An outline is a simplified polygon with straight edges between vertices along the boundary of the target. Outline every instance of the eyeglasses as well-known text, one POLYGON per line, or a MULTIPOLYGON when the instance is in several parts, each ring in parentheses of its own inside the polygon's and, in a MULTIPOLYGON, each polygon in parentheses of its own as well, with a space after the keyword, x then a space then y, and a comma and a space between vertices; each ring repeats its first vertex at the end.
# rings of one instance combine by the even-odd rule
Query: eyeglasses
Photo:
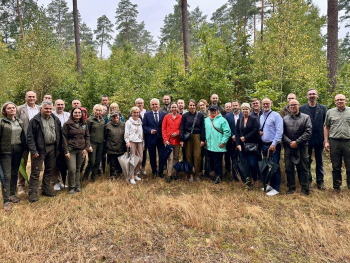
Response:
POLYGON ((347 100, 345 99, 336 99, 335 102, 341 102, 347 100))

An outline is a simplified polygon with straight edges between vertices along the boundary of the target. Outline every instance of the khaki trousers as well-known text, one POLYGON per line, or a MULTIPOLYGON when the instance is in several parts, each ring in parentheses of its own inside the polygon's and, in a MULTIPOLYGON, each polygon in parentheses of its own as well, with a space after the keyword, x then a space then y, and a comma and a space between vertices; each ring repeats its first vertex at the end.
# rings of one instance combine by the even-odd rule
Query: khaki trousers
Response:
POLYGON ((201 163, 201 159, 200 134, 191 134, 191 138, 189 141, 185 142, 185 146, 186 160, 187 161, 194 166, 195 170, 195 176, 199 176, 200 169, 201 163))
POLYGON ((130 142, 130 153, 135 155, 139 157, 140 159, 136 166, 134 171, 134 175, 136 175, 140 169, 142 163, 143 155, 143 143, 141 142, 130 142))
POLYGON ((173 166, 179 161, 179 157, 180 145, 173 145, 173 150, 167 161, 167 164, 168 176, 171 176, 172 174, 173 166))

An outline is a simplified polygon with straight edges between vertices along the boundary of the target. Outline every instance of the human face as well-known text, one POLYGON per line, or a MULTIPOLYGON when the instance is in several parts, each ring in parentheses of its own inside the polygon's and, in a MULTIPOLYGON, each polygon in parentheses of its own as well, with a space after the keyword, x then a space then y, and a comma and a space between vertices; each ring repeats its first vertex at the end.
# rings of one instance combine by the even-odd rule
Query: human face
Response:
POLYGON ((202 102, 200 102, 199 105, 199 107, 202 112, 206 111, 206 107, 204 103, 202 102))
POLYGON ((226 103, 225 106, 225 112, 228 113, 232 112, 232 104, 230 103, 226 103))
POLYGON ((267 112, 271 110, 272 103, 271 102, 269 99, 264 99, 262 102, 263 108, 265 113, 266 112, 267 112))
POLYGON ((103 105, 102 108, 102 114, 105 115, 107 111, 107 107, 103 105))
POLYGON ((102 97, 101 100, 102 105, 108 106, 109 104, 109 98, 107 97, 102 97))
POLYGON ((136 120, 139 118, 140 112, 141 111, 135 111, 137 110, 133 111, 131 115, 132 115, 133 119, 136 120))
POLYGON ((339 94, 335 96, 335 102, 336 106, 339 110, 343 110, 345 107, 347 101, 344 95, 340 94, 339 94))
POLYGON ((289 103, 289 107, 292 114, 295 115, 299 113, 299 109, 300 105, 298 101, 296 100, 290 100, 289 103))
POLYGON ((182 111, 184 109, 185 105, 185 104, 184 100, 178 100, 177 103, 178 109, 182 111))
POLYGON ((217 116, 218 111, 216 110, 210 110, 210 115, 213 119, 216 115, 217 116))
POLYGON ((178 108, 177 104, 172 104, 171 107, 171 111, 173 115, 176 115, 177 113, 178 108))
POLYGON ((291 100, 295 100, 296 98, 297 97, 293 94, 288 94, 287 99, 288 104, 291 100))
POLYGON ((188 105, 189 110, 192 114, 193 113, 196 111, 196 105, 192 102, 191 101, 188 105))
POLYGON ((79 121, 81 119, 82 115, 82 111, 80 109, 76 109, 73 113, 73 118, 75 121, 79 121))
POLYGON ((36 95, 37 94, 31 91, 29 92, 27 92, 25 98, 27 104, 29 105, 33 105, 35 104, 37 99, 36 95))
POLYGON ((94 116, 98 119, 99 119, 102 113, 102 111, 100 107, 96 107, 93 112, 94 112, 94 116))
POLYGON ((41 109, 41 113, 47 118, 52 114, 52 109, 54 108, 50 105, 44 105, 41 109))
POLYGON ((111 112, 114 111, 119 111, 119 108, 117 107, 112 107, 110 108, 111 112))
POLYGON ((309 102, 313 103, 317 101, 318 95, 317 91, 313 89, 311 91, 310 89, 307 93, 307 97, 309 102))
POLYGON ((239 111, 239 103, 237 102, 232 102, 232 108, 234 113, 238 113, 239 111))
POLYGON ((136 106, 141 110, 139 111, 142 111, 144 107, 144 102, 142 100, 138 100, 135 105, 136 106))
POLYGON ((111 116, 111 118, 112 122, 117 123, 120 121, 120 117, 118 113, 117 115, 111 116))
POLYGON ((242 111, 244 117, 248 117, 250 113, 250 111, 248 107, 244 107, 243 106, 242 111))
POLYGON ((219 98, 217 94, 213 94, 211 97, 211 101, 213 105, 217 105, 218 103, 219 98))
POLYGON ((73 100, 72 103, 72 108, 80 108, 81 106, 81 102, 78 100, 73 100))
POLYGON ((169 105, 171 101, 169 96, 164 96, 163 99, 163 104, 165 105, 169 105))
POLYGON ((44 96, 43 101, 46 101, 47 100, 52 102, 52 96, 47 94, 47 95, 44 96))
POLYGON ((8 104, 5 109, 6 115, 7 117, 12 118, 13 118, 13 117, 16 113, 17 112, 16 108, 14 104, 8 104))
POLYGON ((159 104, 158 101, 154 100, 152 100, 150 104, 152 105, 150 105, 153 111, 156 112, 157 112, 159 108, 159 104))
POLYGON ((260 110, 260 102, 261 101, 257 100, 255 101, 254 101, 251 103, 252 107, 255 112, 259 112, 260 110))
POLYGON ((55 109, 57 113, 61 114, 63 112, 65 108, 65 104, 63 100, 56 100, 55 105, 55 109))

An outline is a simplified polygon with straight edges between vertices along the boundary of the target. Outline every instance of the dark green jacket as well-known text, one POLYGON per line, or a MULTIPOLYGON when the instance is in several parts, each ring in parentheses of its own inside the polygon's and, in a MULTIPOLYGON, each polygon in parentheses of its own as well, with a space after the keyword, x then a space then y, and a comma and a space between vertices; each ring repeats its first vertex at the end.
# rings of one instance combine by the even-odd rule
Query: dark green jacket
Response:
POLYGON ((105 135, 106 144, 107 154, 121 154, 125 153, 126 149, 126 144, 124 139, 125 127, 125 123, 120 121, 118 124, 114 124, 111 120, 106 126, 105 135))
POLYGON ((90 135, 90 143, 92 144, 96 144, 103 143, 104 141, 105 124, 105 120, 102 118, 100 118, 100 122, 98 121, 96 117, 92 116, 87 119, 87 124, 90 135))
MULTIPOLYGON (((1 118, 0 121, 0 154, 11 154, 11 144, 12 126, 10 121, 6 118, 1 118)), ((24 129, 23 121, 18 118, 15 119, 19 122, 19 124, 22 129, 21 137, 23 149, 28 149, 27 144, 26 137, 24 129)))

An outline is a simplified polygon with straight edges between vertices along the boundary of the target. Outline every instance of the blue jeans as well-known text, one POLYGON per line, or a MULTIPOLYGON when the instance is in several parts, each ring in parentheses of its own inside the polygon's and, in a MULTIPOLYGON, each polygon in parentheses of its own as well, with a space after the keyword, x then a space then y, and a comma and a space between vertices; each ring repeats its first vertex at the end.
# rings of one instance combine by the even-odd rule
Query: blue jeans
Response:
MULTIPOLYGON (((242 155, 244 159, 248 160, 250 167, 250 173, 255 183, 257 181, 258 173, 258 153, 256 152, 242 152, 242 155)), ((251 183, 251 180, 250 181, 251 183)))
MULTIPOLYGON (((270 186, 274 189, 279 192, 280 191, 281 179, 281 171, 279 166, 281 149, 281 144, 278 144, 276 147, 276 151, 274 154, 271 150, 269 155, 272 159, 274 163, 278 164, 278 168, 275 174, 276 175, 273 175, 270 182, 270 186)), ((265 158, 267 156, 267 152, 269 148, 272 143, 264 143, 263 141, 262 145, 262 149, 263 155, 265 158)))

